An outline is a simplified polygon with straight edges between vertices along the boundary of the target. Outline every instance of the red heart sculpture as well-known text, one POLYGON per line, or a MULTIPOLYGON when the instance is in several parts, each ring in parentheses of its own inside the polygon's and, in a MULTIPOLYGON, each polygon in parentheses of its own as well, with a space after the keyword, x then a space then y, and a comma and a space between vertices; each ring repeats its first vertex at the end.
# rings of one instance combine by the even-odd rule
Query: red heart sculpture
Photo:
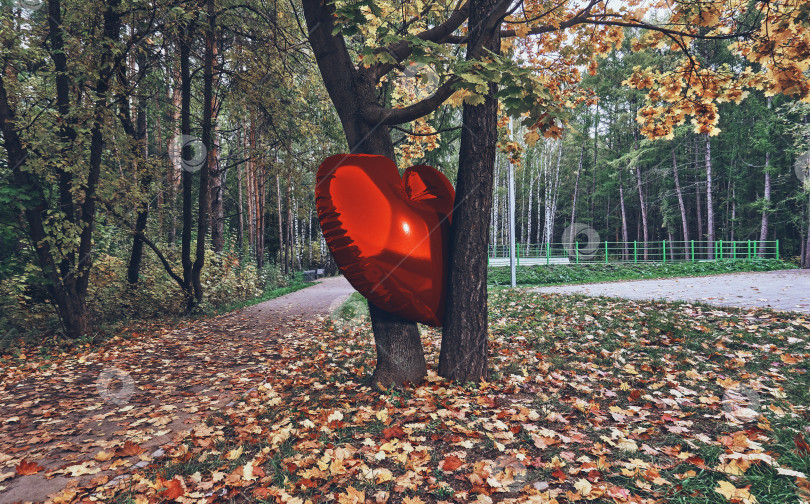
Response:
POLYGON ((318 215, 327 245, 341 271, 354 288, 378 307, 411 320, 435 326, 441 326, 444 309, 449 228, 455 194, 452 186, 445 176, 431 166, 419 165, 408 168, 401 178, 394 162, 385 156, 358 154, 339 154, 327 158, 319 167, 316 178, 316 203, 318 215))

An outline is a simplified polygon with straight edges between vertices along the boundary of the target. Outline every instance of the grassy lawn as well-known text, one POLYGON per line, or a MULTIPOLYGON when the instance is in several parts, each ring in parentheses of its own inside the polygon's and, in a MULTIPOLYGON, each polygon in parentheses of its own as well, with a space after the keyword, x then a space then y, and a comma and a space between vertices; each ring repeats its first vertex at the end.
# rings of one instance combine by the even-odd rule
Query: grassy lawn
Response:
MULTIPOLYGON (((549 285, 576 284, 623 280, 677 277, 699 276, 754 271, 767 271, 797 268, 793 264, 779 260, 769 259, 757 259, 752 261, 738 260, 722 260, 710 262, 640 263, 557 265, 521 266, 517 268, 516 281, 518 285, 549 285)), ((509 267, 491 267, 488 271, 489 284, 500 285, 510 285, 510 271, 509 267)))
MULTIPOLYGON (((201 424, 189 427, 190 433, 105 502, 154 502, 184 494, 190 500, 214 496, 220 501, 257 502, 425 503, 440 502, 565 502, 798 503, 810 500, 810 388, 810 322, 802 316, 761 310, 720 309, 697 304, 621 301, 493 289, 490 294, 491 381, 480 385, 447 383, 432 372, 424 384, 382 394, 367 387, 375 356, 369 323, 355 299, 312 333, 303 331, 283 349, 276 364, 256 380, 256 388, 201 424)), ((441 332, 422 328, 423 343, 431 370, 436 368, 441 332)))

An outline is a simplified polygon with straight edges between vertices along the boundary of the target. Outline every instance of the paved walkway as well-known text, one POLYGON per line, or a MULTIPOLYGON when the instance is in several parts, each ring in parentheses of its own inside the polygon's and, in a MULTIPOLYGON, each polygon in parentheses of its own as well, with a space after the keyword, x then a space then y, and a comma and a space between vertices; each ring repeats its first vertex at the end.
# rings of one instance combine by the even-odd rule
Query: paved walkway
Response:
POLYGON ((241 314, 247 317, 256 319, 261 322, 274 322, 286 319, 312 319, 319 315, 326 315, 341 305, 355 290, 343 276, 338 276, 318 280, 317 284, 281 297, 270 300, 244 309, 241 314))
POLYGON ((115 483, 161 454, 178 433, 192 429, 210 414, 220 411, 234 398, 258 385, 263 373, 277 361, 296 351, 290 344, 303 334, 317 334, 317 317, 331 313, 355 290, 343 277, 327 278, 308 288, 238 311, 177 326, 156 326, 124 341, 111 341, 97 349, 75 353, 43 364, 30 356, 31 361, 0 369, 0 504, 45 501, 49 496, 71 500, 82 495, 86 488, 115 483), (16 466, 23 461, 39 464, 34 474, 16 475, 16 466), (106 374, 122 381, 120 390, 100 380, 106 374))
POLYGON ((753 272, 697 277, 613 282, 581 285, 559 286, 534 288, 533 291, 548 293, 581 294, 593 296, 605 296, 644 300, 695 301, 721 306, 770 308, 776 310, 810 313, 810 270, 781 270, 768 272, 753 272))

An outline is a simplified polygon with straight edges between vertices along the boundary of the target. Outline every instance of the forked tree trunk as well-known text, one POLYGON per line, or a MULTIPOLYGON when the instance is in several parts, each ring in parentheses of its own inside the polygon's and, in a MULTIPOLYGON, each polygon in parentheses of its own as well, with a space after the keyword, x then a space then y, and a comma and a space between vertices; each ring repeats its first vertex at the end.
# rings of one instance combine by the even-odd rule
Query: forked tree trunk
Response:
MULTIPOLYGON (((496 85, 490 82, 488 93, 483 104, 475 106, 467 104, 463 106, 463 125, 460 143, 456 198, 450 234, 450 253, 447 296, 439 362, 439 375, 460 382, 477 382, 488 378, 489 372, 487 362, 488 346, 487 273, 488 223, 492 199, 497 129, 497 100, 494 96, 496 85)), ((467 61, 479 57, 478 51, 468 51, 480 45, 496 54, 500 52, 499 22, 487 27, 486 22, 499 0, 472 0, 470 10, 467 61)))
MULTIPOLYGON (((333 17, 335 6, 319 0, 304 0, 303 4, 309 35, 309 40, 326 88, 340 118, 351 152, 381 155, 396 159, 388 127, 367 122, 362 113, 363 106, 378 104, 375 83, 360 78, 340 33, 333 34, 333 17)), ((420 337, 416 323, 387 312, 369 303, 370 313, 377 352, 377 364, 371 379, 372 385, 386 388, 409 382, 414 383, 420 381, 426 374, 426 365, 420 337)))

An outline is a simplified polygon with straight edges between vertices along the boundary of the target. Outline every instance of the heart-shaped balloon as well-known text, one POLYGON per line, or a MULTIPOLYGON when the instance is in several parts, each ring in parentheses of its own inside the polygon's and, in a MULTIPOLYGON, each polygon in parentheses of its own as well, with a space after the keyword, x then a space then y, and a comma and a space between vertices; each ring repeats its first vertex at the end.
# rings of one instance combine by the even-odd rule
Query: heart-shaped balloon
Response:
POLYGON ((419 165, 408 168, 401 178, 394 162, 385 156, 358 154, 339 154, 327 158, 319 167, 316 178, 316 202, 318 215, 327 245, 341 271, 354 288, 378 307, 411 320, 435 326, 441 326, 444 309, 449 229, 455 191, 445 176, 431 166, 419 165))

